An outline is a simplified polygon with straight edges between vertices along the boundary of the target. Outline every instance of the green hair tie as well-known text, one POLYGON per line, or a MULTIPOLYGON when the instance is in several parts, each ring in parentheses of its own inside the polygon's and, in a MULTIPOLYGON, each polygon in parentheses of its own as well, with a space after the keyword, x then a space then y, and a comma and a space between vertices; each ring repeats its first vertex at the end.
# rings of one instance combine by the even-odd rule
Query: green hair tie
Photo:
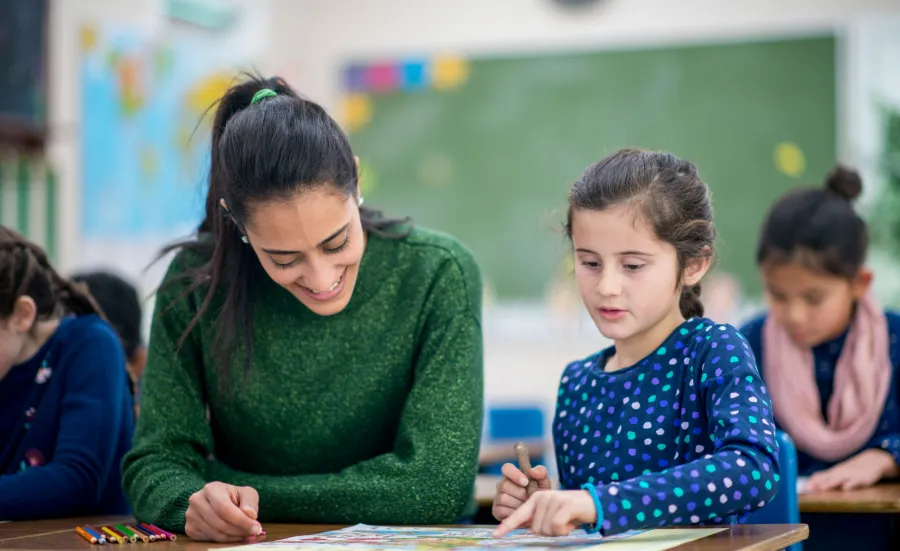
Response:
POLYGON ((265 98, 274 97, 278 94, 273 90, 268 88, 264 88, 255 93, 251 100, 250 105, 254 104, 260 101, 265 98))

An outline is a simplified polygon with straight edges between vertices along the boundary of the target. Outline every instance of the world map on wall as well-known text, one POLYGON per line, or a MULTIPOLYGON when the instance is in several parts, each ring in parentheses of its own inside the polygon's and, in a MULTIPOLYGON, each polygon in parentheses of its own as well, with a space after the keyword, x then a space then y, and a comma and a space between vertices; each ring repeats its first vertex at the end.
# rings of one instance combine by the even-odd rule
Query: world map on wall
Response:
POLYGON ((81 32, 82 116, 80 128, 82 149, 82 236, 93 236, 182 235, 191 231, 200 220, 209 158, 209 137, 212 112, 205 116, 207 110, 224 92, 238 73, 236 61, 228 58, 228 48, 212 48, 186 40, 163 39, 131 30, 106 31, 86 26, 81 32))

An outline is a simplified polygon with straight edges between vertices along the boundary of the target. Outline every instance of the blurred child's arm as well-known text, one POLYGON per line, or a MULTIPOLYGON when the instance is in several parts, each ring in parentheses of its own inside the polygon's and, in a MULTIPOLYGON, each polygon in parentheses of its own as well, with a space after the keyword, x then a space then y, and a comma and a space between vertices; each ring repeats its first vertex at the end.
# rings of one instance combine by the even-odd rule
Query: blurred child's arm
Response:
POLYGON ((864 450, 878 451, 884 453, 892 459, 893 463, 882 476, 886 478, 893 478, 900 475, 900 412, 895 402, 892 408, 886 408, 879 422, 879 428, 864 450))
POLYGON ((28 469, 18 474, 0 477, 0 519, 19 520, 93 514, 114 464, 115 446, 110 445, 109 438, 119 434, 122 420, 120 416, 122 401, 128 391, 123 353, 116 337, 111 330, 93 331, 80 342, 76 342, 61 355, 55 370, 65 377, 65 390, 60 407, 59 431, 52 460, 45 465, 28 469))
POLYGON ((718 346, 714 350, 709 343, 695 361, 701 376, 694 379, 698 388, 698 400, 705 400, 711 441, 690 441, 695 455, 710 452, 699 459, 656 473, 598 487, 599 500, 603 510, 603 526, 607 535, 634 529, 708 522, 758 508, 773 498, 777 490, 778 478, 777 443, 769 398, 757 370, 753 355, 743 337, 732 326, 713 326, 709 334, 718 346), (734 350, 725 352, 730 344, 734 350))
POLYGON ((870 486, 882 480, 900 476, 900 408, 897 401, 898 392, 896 386, 898 379, 895 371, 894 380, 895 387, 890 390, 875 433, 872 438, 862 450, 851 457, 829 468, 815 473, 810 477, 806 487, 807 491, 850 490, 870 486))
MULTIPOLYGON (((193 296, 183 296, 183 286, 164 282, 157 299, 157 309, 154 313, 148 350, 148 362, 143 381, 142 410, 137 425, 133 449, 124 457, 122 473, 124 489, 136 517, 171 531, 183 532, 190 496, 203 488, 206 483, 204 475, 207 455, 213 447, 213 438, 207 417, 202 378, 202 354, 195 329, 178 349, 178 343, 192 315, 188 302, 193 296)), ((169 274, 176 271, 174 262, 169 274)))

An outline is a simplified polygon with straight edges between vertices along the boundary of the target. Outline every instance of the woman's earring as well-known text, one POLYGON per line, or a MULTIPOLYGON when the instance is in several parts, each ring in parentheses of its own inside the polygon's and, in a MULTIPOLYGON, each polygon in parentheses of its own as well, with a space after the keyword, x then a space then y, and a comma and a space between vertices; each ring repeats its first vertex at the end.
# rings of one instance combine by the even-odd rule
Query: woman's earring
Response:
POLYGON ((246 244, 250 243, 249 242, 247 236, 243 235, 241 237, 241 241, 246 244))
POLYGON ((358 196, 357 202, 358 206, 362 206, 364 202, 362 196, 358 196))

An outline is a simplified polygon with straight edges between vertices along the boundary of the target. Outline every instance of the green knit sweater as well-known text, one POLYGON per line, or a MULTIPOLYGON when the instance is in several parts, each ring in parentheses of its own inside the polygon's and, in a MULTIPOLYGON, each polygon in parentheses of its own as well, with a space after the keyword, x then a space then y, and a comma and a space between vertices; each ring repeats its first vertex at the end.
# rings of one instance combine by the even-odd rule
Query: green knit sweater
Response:
MULTIPOLYGON (((352 299, 346 309, 333 317, 318 317, 266 276, 255 297, 252 370, 246 379, 242 377, 244 354, 235 354, 232 375, 223 381, 210 348, 214 333, 213 315, 221 305, 217 298, 177 353, 178 341, 205 294, 202 289, 179 300, 185 286, 178 283, 161 287, 153 320, 140 416, 133 446, 123 462, 123 485, 137 518, 183 533, 189 497, 211 481, 255 488, 260 493, 260 522, 426 524, 450 523, 458 519, 472 498, 482 423, 483 389, 480 273, 471 253, 449 236, 417 228, 406 238, 390 239, 370 234, 352 299)), ((204 261, 195 253, 181 252, 171 264, 167 278, 204 261)))

